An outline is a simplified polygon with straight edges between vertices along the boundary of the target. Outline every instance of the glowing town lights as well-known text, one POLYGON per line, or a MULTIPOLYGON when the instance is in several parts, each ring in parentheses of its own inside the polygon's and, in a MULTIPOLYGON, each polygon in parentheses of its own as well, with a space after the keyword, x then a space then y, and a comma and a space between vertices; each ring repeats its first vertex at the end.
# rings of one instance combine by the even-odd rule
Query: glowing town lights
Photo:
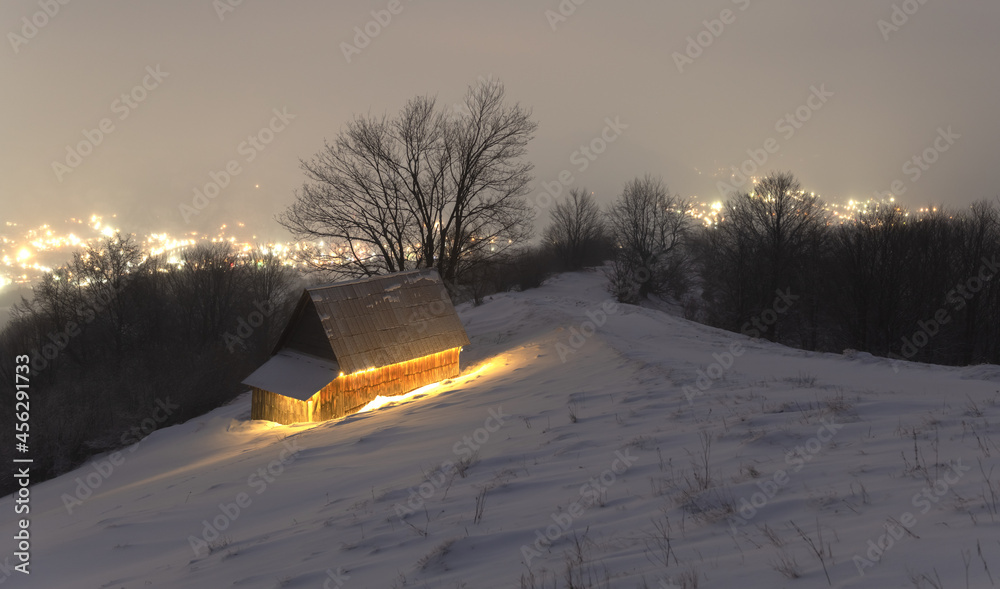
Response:
MULTIPOLYGON (((275 262, 293 268, 314 265, 318 266, 366 260, 378 257, 378 252, 356 243, 346 248, 344 242, 308 241, 283 243, 259 243, 247 223, 234 221, 213 235, 191 230, 175 236, 163 231, 135 237, 144 257, 164 260, 157 272, 172 271, 173 267, 182 266, 186 251, 204 244, 228 244, 239 259, 248 260, 255 251, 274 256, 275 262), (242 228, 237 238, 231 232, 238 227, 242 228)), ((75 250, 86 258, 86 248, 101 248, 105 240, 114 236, 118 229, 104 224, 102 216, 94 214, 82 219, 76 218, 51 225, 45 224, 30 228, 7 221, 0 225, 8 233, 0 236, 0 271, 9 285, 32 285, 51 267, 59 267, 70 261, 75 250)), ((830 225, 858 223, 860 214, 890 203, 895 203, 895 199, 866 201, 852 198, 844 204, 823 203, 830 225)), ((705 227, 713 227, 724 221, 725 200, 704 201, 693 195, 690 207, 681 212, 705 227)), ((916 219, 938 212, 938 207, 929 206, 911 211, 916 219)), ((413 259, 414 252, 419 251, 419 243, 405 248, 408 259, 413 259)), ((797 199, 812 197, 814 193, 800 191, 790 195, 797 199)), ((499 239, 487 237, 488 245, 503 243, 499 239)), ((478 244, 484 238, 470 235, 470 240, 478 244)))

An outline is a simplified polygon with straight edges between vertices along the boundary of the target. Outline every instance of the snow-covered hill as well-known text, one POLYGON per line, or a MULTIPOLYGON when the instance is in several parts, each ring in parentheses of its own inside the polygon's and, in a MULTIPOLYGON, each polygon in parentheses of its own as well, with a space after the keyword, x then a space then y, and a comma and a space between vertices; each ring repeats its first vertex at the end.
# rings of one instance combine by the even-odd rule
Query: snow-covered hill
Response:
MULTIPOLYGON (((299 427, 249 421, 249 395, 193 421, 157 431, 136 445, 31 490, 31 576, 4 568, 5 587, 70 588, 245 588, 740 587, 992 587, 1000 578, 1000 367, 984 366, 963 369, 892 363, 863 354, 832 355, 803 352, 691 323, 659 311, 612 303, 597 272, 560 275, 535 291, 497 295, 478 308, 458 308, 473 343, 463 353, 463 375, 405 401, 334 422, 299 427)), ((13 498, 0 500, 0 513, 14 514, 13 498)), ((5 515, 6 546, 15 530, 5 515)))

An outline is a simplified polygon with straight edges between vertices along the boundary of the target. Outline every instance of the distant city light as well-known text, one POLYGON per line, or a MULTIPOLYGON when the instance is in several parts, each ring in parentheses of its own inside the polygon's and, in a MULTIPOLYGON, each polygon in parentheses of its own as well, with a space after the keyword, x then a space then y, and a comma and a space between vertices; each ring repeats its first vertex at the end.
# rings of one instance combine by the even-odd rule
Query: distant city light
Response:
MULTIPOLYGON (((72 218, 58 225, 43 224, 33 228, 9 221, 4 223, 5 234, 0 235, 0 289, 17 285, 26 286, 36 283, 45 273, 70 262, 74 253, 88 247, 98 247, 102 241, 115 235, 119 230, 103 223, 103 216, 93 213, 88 220, 72 218)), ((274 242, 260 243, 243 221, 234 223, 241 231, 239 236, 229 234, 231 224, 221 224, 217 233, 212 235, 189 231, 177 236, 163 232, 134 237, 142 252, 142 260, 162 256, 167 265, 180 266, 184 265, 184 252, 201 244, 230 244, 238 256, 245 257, 256 248, 266 255, 274 255, 282 265, 300 268, 308 262, 315 265, 341 263, 354 259, 366 260, 379 255, 364 244, 357 244, 352 248, 346 248, 340 243, 329 243, 324 240, 282 243, 274 242)), ((869 199, 865 202, 851 197, 845 205, 826 202, 822 205, 829 216, 828 225, 859 222, 860 216, 876 207, 895 203, 894 196, 884 200, 869 199)), ((724 219, 725 203, 719 200, 704 202, 695 195, 685 213, 706 227, 713 227, 724 219)), ((939 211, 936 206, 913 208, 914 215, 928 215, 939 211)), ((802 191, 791 195, 795 198, 819 197, 815 193, 802 191)), ((415 256, 416 244, 405 251, 415 256)), ((904 212, 904 219, 910 218, 910 212, 904 212)))
MULTIPOLYGON (((92 214, 88 219, 71 218, 60 224, 43 224, 33 228, 8 221, 4 223, 5 234, 0 235, 0 289, 15 286, 28 286, 37 282, 45 273, 70 262, 74 253, 88 247, 98 247, 100 243, 119 232, 118 228, 103 223, 104 215, 92 214)), ((143 260, 162 255, 167 264, 183 266, 183 252, 202 243, 229 243, 240 256, 245 256, 257 246, 261 251, 273 253, 283 265, 294 267, 301 265, 294 255, 302 249, 297 245, 271 242, 259 243, 255 234, 251 239, 249 229, 244 229, 246 235, 234 236, 226 233, 227 226, 214 236, 193 231, 175 237, 165 232, 135 237, 136 243, 141 247, 143 260)), ((238 223, 239 227, 245 227, 245 223, 238 223)))

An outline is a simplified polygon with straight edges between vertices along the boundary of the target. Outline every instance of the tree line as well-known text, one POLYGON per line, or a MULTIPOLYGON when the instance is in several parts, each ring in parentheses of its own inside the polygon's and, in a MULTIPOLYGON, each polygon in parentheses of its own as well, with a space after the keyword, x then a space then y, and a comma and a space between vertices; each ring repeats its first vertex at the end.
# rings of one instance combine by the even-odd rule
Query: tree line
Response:
POLYGON ((809 350, 835 352, 851 349, 897 359, 956 365, 1000 362, 1000 212, 995 202, 981 201, 961 211, 938 207, 912 212, 893 202, 869 202, 847 218, 837 216, 817 195, 804 191, 795 176, 787 172, 769 174, 747 191, 730 195, 713 223, 703 225, 693 214, 692 203, 669 193, 661 181, 647 176, 627 182, 618 198, 603 212, 586 190, 574 190, 553 208, 544 241, 563 269, 576 269, 608 259, 609 290, 622 302, 636 303, 653 295, 682 302, 686 317, 721 328, 809 350), (782 313, 772 311, 780 298, 782 313))
MULTIPOLYGON (((47 274, 34 288, 32 299, 18 303, 0 336, 0 358, 31 355, 30 393, 30 452, 35 482, 75 469, 93 455, 136 443, 156 429, 185 421, 226 403, 245 390, 239 383, 267 358, 295 299, 301 278, 272 254, 259 251, 238 253, 227 244, 199 246, 183 253, 179 264, 168 263, 163 257, 147 256, 132 237, 119 234, 76 253, 70 263, 47 274)), ((13 423, 13 403, 0 405, 0 422, 13 423)), ((0 364, 0 379, 14 383, 13 364, 0 364)), ((0 447, 0 459, 11 464, 12 443, 0 447)), ((0 495, 12 491, 11 477, 4 477, 0 495)))

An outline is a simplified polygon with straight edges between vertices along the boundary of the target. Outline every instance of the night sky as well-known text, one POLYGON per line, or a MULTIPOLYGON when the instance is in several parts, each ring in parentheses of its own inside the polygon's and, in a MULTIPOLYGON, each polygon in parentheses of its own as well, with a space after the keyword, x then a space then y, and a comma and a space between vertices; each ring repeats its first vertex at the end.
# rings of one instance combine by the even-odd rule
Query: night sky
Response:
POLYGON ((791 170, 805 187, 836 203, 893 190, 898 201, 914 208, 931 203, 957 207, 997 195, 994 158, 1000 151, 1000 77, 995 72, 1000 49, 1000 4, 994 0, 805 2, 789 0, 626 2, 409 0, 356 2, 229 0, 107 1, 7 0, 0 7, 6 46, 0 51, 3 220, 29 224, 114 212, 126 231, 210 231, 221 223, 245 221, 266 237, 288 238, 272 218, 290 203, 303 178, 298 159, 310 157, 355 114, 395 112, 412 96, 431 93, 450 106, 480 77, 502 79, 511 98, 531 108, 540 127, 530 149, 538 189, 569 169, 575 185, 593 189, 602 203, 610 202, 629 178, 647 173, 662 177, 673 192, 707 201, 721 200, 719 182, 754 155, 763 161, 759 171, 791 170), (178 208, 213 179, 224 185, 210 204, 186 221, 178 208), (600 155, 577 152, 601 136, 614 139, 600 155))

